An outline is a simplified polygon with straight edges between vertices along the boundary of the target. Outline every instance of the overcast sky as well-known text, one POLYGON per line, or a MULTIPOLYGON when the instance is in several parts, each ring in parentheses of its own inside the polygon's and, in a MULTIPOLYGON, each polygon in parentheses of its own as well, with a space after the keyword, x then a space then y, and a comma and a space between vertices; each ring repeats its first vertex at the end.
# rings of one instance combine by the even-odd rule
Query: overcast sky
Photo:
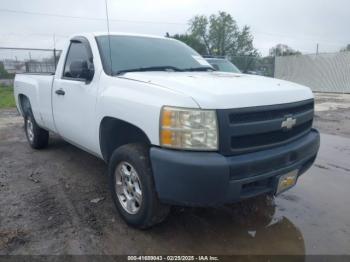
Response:
MULTIPOLYGON (((240 26, 249 25, 254 36, 254 44, 264 56, 268 52, 269 48, 279 43, 287 44, 305 53, 314 53, 316 49, 316 44, 320 43, 320 52, 328 52, 337 51, 350 42, 350 0, 295 0, 291 1, 275 0, 138 0, 108 0, 109 14, 111 21, 110 26, 112 31, 130 32, 163 35, 167 32, 171 34, 184 33, 188 27, 187 21, 195 15, 200 14, 210 15, 221 10, 230 13, 240 26)), ((105 12, 104 0, 0 0, 0 47, 22 47, 53 48, 53 35, 56 34, 57 47, 61 48, 65 37, 75 33, 93 31, 106 31, 105 12), (83 17, 91 19, 75 18, 73 17, 83 17), (54 14, 59 16, 51 16, 47 14, 54 14)))

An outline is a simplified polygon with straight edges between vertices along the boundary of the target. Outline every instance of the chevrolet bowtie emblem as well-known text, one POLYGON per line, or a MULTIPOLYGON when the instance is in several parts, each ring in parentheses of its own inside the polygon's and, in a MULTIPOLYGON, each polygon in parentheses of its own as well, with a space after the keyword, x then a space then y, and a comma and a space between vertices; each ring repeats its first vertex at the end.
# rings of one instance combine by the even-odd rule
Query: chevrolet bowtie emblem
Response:
POLYGON ((282 122, 281 127, 286 130, 290 130, 291 129, 296 125, 296 121, 297 121, 295 118, 291 117, 286 117, 286 120, 282 122))

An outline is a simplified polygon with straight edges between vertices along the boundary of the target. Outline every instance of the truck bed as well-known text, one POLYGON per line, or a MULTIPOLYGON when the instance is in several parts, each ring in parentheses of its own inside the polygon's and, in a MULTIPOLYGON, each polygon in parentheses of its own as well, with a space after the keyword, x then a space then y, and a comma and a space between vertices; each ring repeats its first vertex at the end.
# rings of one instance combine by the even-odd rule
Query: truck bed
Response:
POLYGON ((16 102, 17 107, 20 113, 23 114, 21 107, 20 100, 21 95, 25 95, 29 98, 34 116, 39 126, 45 127, 53 131, 55 131, 52 112, 52 97, 51 97, 54 75, 50 74, 24 73, 26 74, 16 74, 14 85, 14 91, 16 102))

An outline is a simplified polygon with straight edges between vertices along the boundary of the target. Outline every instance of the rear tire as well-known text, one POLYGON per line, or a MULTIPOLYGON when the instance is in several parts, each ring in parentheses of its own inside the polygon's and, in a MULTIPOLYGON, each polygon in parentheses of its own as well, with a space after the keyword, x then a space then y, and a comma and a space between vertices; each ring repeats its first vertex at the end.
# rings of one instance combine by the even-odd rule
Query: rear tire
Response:
POLYGON ((42 149, 48 146, 49 136, 49 131, 45 130, 38 126, 30 109, 29 109, 24 118, 25 124, 25 131, 27 139, 31 147, 35 149, 42 149))
POLYGON ((121 147, 115 150, 112 155, 110 160, 108 169, 110 186, 113 200, 118 211, 128 225, 141 229, 149 228, 163 221, 167 216, 169 212, 169 206, 165 205, 160 202, 156 193, 151 166, 149 158, 149 148, 138 144, 129 144, 121 147))

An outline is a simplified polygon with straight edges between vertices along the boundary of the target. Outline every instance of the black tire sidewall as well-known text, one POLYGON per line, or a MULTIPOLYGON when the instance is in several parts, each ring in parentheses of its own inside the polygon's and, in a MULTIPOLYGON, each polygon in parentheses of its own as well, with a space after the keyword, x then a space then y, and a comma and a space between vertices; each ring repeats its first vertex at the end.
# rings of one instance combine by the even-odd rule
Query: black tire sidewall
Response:
POLYGON ((152 171, 151 168, 148 157, 147 152, 141 152, 144 150, 138 150, 137 146, 129 145, 131 146, 124 146, 114 152, 110 160, 109 165, 109 174, 110 184, 112 195, 113 200, 118 210, 126 222, 131 225, 141 228, 146 227, 145 221, 149 221, 152 216, 152 211, 154 208, 155 195, 152 171), (125 161, 132 165, 138 174, 140 180, 142 191, 142 202, 140 210, 135 214, 129 214, 122 206, 117 196, 115 186, 115 171, 117 167, 120 163, 125 161))
POLYGON ((29 109, 24 118, 25 124, 24 123, 25 128, 25 132, 28 142, 32 148, 37 149, 41 149, 47 147, 49 138, 49 132, 45 130, 38 126, 33 115, 32 111, 29 109), (33 127, 33 134, 34 136, 33 141, 30 141, 28 134, 28 131, 27 120, 30 119, 32 123, 33 127))
POLYGON ((35 147, 36 141, 37 139, 36 124, 31 112, 28 112, 25 117, 24 119, 25 123, 25 132, 28 142, 29 143, 31 147, 35 147), (30 119, 32 123, 33 127, 33 137, 34 135, 33 141, 30 140, 28 134, 28 128, 27 123, 28 119, 30 119))

